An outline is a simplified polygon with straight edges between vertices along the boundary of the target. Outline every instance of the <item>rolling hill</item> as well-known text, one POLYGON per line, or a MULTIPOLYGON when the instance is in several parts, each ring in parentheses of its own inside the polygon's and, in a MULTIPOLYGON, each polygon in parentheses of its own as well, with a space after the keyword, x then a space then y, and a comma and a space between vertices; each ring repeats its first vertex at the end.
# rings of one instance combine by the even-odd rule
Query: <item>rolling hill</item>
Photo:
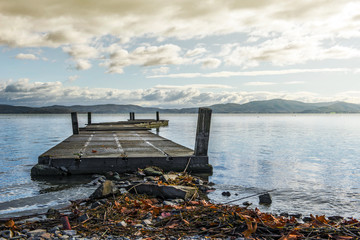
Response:
MULTIPOLYGON (((228 103, 224 104, 218 104, 207 106, 212 109, 214 113, 360 113, 360 105, 343 102, 303 103, 305 102, 277 99, 261 101, 255 101, 243 104, 228 103)), ((64 106, 58 105, 42 107, 33 107, 4 105, 0 105, 0 114, 28 114, 33 113, 38 114, 45 113, 49 114, 77 112, 82 113, 90 112, 95 113, 127 113, 131 112, 140 113, 153 113, 157 111, 164 113, 196 113, 198 108, 165 109, 150 107, 143 107, 135 105, 128 105, 106 104, 104 105, 82 105, 64 106)))

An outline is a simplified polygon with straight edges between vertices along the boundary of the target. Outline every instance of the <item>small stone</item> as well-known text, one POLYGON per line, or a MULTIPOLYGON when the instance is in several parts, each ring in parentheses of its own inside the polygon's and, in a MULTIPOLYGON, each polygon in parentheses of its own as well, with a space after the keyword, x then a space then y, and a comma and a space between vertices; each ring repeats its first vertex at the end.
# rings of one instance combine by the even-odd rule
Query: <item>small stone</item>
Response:
POLYGON ((154 168, 155 167, 148 167, 144 169, 144 171, 145 175, 150 176, 161 176, 163 175, 162 171, 159 170, 154 168))
POLYGON ((77 231, 75 230, 63 230, 62 232, 64 235, 73 236, 77 234, 77 231))
POLYGON ((93 203, 92 203, 90 207, 92 209, 96 208, 97 207, 102 205, 102 203, 98 201, 97 201, 93 203))
POLYGON ((79 215, 78 221, 81 222, 88 220, 89 218, 88 214, 84 213, 86 214, 84 214, 80 216, 79 215))
POLYGON ((223 191, 225 192, 222 192, 222 196, 226 196, 227 197, 231 196, 231 193, 227 191, 223 191))
POLYGON ((52 208, 48 209, 48 210, 46 214, 46 217, 49 218, 59 218, 60 216, 60 212, 57 210, 53 208, 52 208))
POLYGON ((152 225, 152 221, 150 219, 146 219, 142 221, 142 224, 146 226, 152 225))
POLYGON ((283 212, 279 214, 281 215, 280 216, 288 218, 286 217, 289 217, 289 214, 285 212, 283 212))
POLYGON ((163 200, 163 205, 166 206, 172 206, 177 205, 175 203, 171 201, 165 200, 164 202, 163 200))
POLYGON ((127 223, 124 221, 122 221, 116 224, 117 226, 126 228, 127 227, 127 223))
POLYGON ((242 203, 244 206, 249 206, 253 204, 247 201, 246 201, 242 203))
POLYGON ((111 194, 116 192, 116 188, 112 181, 107 180, 95 190, 93 194, 91 194, 90 198, 102 198, 107 196, 111 194))
POLYGON ((42 234, 38 237, 40 237, 46 239, 51 239, 52 238, 50 233, 47 232, 42 234))
POLYGON ((61 229, 57 226, 56 226, 52 228, 47 232, 54 233, 55 233, 61 229))
POLYGON ((135 224, 134 227, 137 228, 143 228, 145 227, 141 224, 135 224))
POLYGON ((0 231, 1 236, 8 239, 13 237, 14 235, 14 233, 10 230, 5 230, 1 232, 0 231))
POLYGON ((42 235, 42 234, 47 232, 46 231, 45 229, 35 229, 37 230, 30 231, 26 234, 30 237, 36 237, 42 235))
POLYGON ((259 196, 259 204, 269 205, 273 202, 272 201, 271 197, 269 193, 266 193, 259 196))
POLYGON ((205 183, 200 179, 196 178, 194 182, 196 182, 194 183, 198 185, 202 185, 205 183))
POLYGON ((66 173, 70 172, 69 171, 66 167, 62 166, 61 165, 60 170, 66 173))

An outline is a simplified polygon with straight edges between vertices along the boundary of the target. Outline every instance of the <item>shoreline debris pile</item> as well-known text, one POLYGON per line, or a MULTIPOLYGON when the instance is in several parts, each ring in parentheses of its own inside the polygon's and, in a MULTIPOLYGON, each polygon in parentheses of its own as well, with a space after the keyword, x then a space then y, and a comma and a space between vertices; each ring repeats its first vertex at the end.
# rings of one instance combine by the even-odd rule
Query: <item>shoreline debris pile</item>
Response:
POLYGON ((208 201, 206 193, 214 190, 209 183, 198 178, 185 173, 175 173, 165 174, 159 169, 155 167, 150 167, 129 176, 125 179, 114 173, 107 175, 107 179, 103 176, 98 176, 91 184, 100 184, 97 190, 87 199, 72 201, 70 206, 62 210, 49 209, 44 220, 29 221, 25 218, 15 220, 9 219, 0 226, 0 238, 33 239, 182 239, 203 239, 207 238, 228 239, 279 239, 283 240, 304 239, 356 239, 360 237, 360 222, 354 218, 346 219, 339 217, 311 216, 301 220, 294 217, 279 216, 262 212, 258 209, 252 209, 235 205, 217 204, 208 201))

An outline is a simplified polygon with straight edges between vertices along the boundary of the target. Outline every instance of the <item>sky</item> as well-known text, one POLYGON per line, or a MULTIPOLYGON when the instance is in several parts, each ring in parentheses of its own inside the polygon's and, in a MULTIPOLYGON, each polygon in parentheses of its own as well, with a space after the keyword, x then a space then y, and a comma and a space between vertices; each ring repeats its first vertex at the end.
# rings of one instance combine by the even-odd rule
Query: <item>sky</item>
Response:
POLYGON ((304 0, 300 1, 284 0, 110 0, 103 1, 95 0, 0 0, 0 104, 29 106, 115 104, 132 104, 168 108, 197 107, 223 103, 244 103, 257 100, 266 100, 278 98, 308 102, 346 101, 352 103, 360 103, 360 1, 350 0, 304 0))

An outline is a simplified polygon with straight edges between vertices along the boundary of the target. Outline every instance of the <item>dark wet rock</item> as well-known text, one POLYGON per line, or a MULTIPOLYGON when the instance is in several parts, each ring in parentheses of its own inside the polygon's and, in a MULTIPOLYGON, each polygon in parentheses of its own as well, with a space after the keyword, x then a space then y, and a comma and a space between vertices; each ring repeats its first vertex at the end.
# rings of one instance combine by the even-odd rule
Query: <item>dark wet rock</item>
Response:
POLYGON ((46 214, 47 219, 48 218, 52 218, 56 219, 60 217, 60 212, 58 210, 52 208, 48 209, 48 210, 46 214))
POLYGON ((61 229, 57 226, 54 227, 47 231, 50 233, 55 233, 61 229))
POLYGON ((204 183, 201 179, 197 178, 195 178, 194 181, 195 184, 199 185, 203 185, 204 183))
POLYGON ((293 217, 299 219, 303 216, 302 215, 301 213, 297 213, 293 214, 289 214, 289 217, 293 217))
POLYGON ((330 221, 339 222, 343 220, 345 218, 341 216, 329 216, 328 218, 330 221))
POLYGON ((78 217, 78 221, 81 222, 88 220, 89 218, 88 213, 87 215, 86 213, 78 217))
POLYGON ((283 212, 279 214, 281 215, 280 216, 288 218, 286 217, 289 217, 289 214, 285 212, 283 212))
POLYGON ((95 179, 102 177, 106 178, 104 175, 94 174, 93 173, 92 178, 95 179))
POLYGON ((90 207, 92 209, 93 209, 99 206, 104 205, 99 201, 95 201, 97 202, 92 203, 90 207))
POLYGON ((146 176, 162 176, 163 174, 163 172, 161 170, 154 167, 148 167, 144 169, 143 172, 144 172, 146 176))
POLYGON ((227 191, 223 191, 225 192, 222 192, 222 196, 226 196, 227 197, 231 196, 231 193, 227 191))
POLYGON ((182 199, 186 200, 189 199, 194 196, 197 192, 196 188, 187 186, 167 186, 148 183, 146 183, 139 185, 135 185, 132 189, 135 193, 135 191, 139 194, 145 194, 156 197, 159 197, 163 199, 182 199))
POLYGON ((253 204, 247 201, 246 201, 242 203, 242 205, 247 206, 249 206, 253 204))
POLYGON ((68 174, 69 172, 68 168, 67 168, 63 166, 62 165, 59 169, 64 172, 68 174))
POLYGON ((269 193, 266 193, 259 196, 259 204, 268 205, 269 205, 273 202, 272 201, 271 197, 269 193))
POLYGON ((67 172, 65 172, 58 168, 53 167, 46 165, 40 164, 36 164, 31 170, 31 176, 63 176, 67 175, 67 172))
POLYGON ((117 191, 115 186, 113 182, 109 180, 107 180, 99 186, 94 192, 94 193, 90 195, 90 198, 102 198, 110 195, 111 194, 115 194, 117 191))

